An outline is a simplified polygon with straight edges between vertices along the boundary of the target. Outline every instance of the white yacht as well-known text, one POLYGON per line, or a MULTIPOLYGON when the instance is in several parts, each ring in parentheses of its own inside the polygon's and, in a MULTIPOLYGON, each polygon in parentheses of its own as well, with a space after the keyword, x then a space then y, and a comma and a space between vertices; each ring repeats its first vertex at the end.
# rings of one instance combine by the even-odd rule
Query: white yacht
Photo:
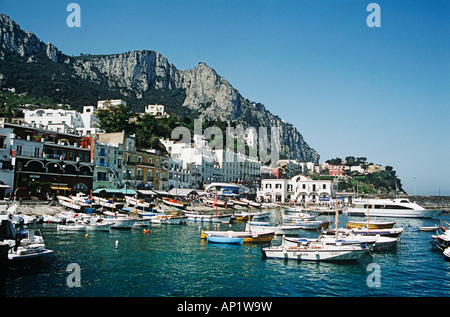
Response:
POLYGON ((348 215, 367 216, 368 212, 370 217, 374 216, 379 217, 393 217, 416 218, 431 218, 439 215, 443 211, 439 210, 428 210, 415 203, 410 202, 407 198, 400 198, 398 199, 379 199, 359 200, 355 200, 352 206, 345 211, 348 215))

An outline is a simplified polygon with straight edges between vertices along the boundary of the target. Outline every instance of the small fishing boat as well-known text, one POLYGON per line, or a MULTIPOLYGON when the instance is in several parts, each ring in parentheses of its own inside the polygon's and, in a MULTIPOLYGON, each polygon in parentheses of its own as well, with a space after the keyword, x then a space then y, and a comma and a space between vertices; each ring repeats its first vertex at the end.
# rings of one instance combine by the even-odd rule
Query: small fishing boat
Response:
POLYGON ((248 203, 243 201, 239 199, 230 199, 230 200, 234 205, 243 206, 248 206, 248 203))
POLYGON ((123 230, 127 230, 132 229, 136 221, 136 218, 125 216, 127 217, 112 217, 110 216, 102 219, 104 223, 112 224, 111 229, 123 230))
POLYGON ((437 226, 423 226, 418 228, 420 232, 421 231, 430 232, 434 232, 438 230, 441 227, 436 225, 437 226))
POLYGON ((163 214, 161 215, 156 215, 147 219, 153 224, 172 224, 177 225, 185 223, 187 216, 179 216, 163 214))
MULTIPOLYGON (((347 235, 350 234, 354 234, 366 236, 375 236, 398 237, 404 230, 404 228, 379 229, 368 229, 364 228, 358 229, 351 229, 339 228, 338 230, 338 234, 343 234, 347 235)), ((327 230, 322 230, 322 234, 327 235, 335 235, 336 233, 336 229, 325 229, 327 230)))
POLYGON ((147 210, 152 208, 152 204, 143 200, 135 198, 135 197, 125 195, 125 199, 127 204, 132 207, 141 208, 139 209, 147 210))
POLYGON ((238 244, 243 245, 243 240, 245 239, 236 237, 218 236, 207 236, 206 238, 207 242, 215 243, 230 244, 238 244))
POLYGON ((214 222, 231 223, 233 215, 229 214, 205 214, 198 212, 183 211, 184 215, 186 215, 188 221, 201 222, 214 222))
POLYGON ((355 228, 360 229, 363 227, 369 227, 369 229, 389 229, 394 227, 395 223, 396 222, 370 221, 347 221, 346 225, 348 229, 350 229, 355 228))
POLYGON ((433 245, 440 250, 443 251, 450 247, 450 232, 448 231, 446 231, 442 234, 432 235, 431 237, 432 239, 431 244, 433 245))
POLYGON ((57 225, 57 230, 60 231, 86 231, 86 225, 79 225, 73 224, 75 225, 57 225))
POLYGON ((162 200, 164 204, 168 205, 166 206, 174 207, 182 209, 186 209, 188 205, 187 203, 175 200, 176 199, 163 198, 162 200))
POLYGON ((261 204, 254 201, 243 198, 240 199, 240 200, 246 203, 252 207, 259 208, 261 208, 261 204))
POLYGON ((320 241, 311 242, 307 241, 297 246, 290 246, 285 243, 284 237, 282 245, 278 246, 263 247, 261 251, 264 257, 278 259, 292 259, 302 261, 354 261, 358 260, 370 250, 364 243, 358 244, 330 244, 320 241))
POLYGON ((244 231, 203 231, 202 229, 201 235, 201 239, 205 239, 208 237, 225 237, 242 238, 244 243, 264 243, 271 242, 276 232, 266 232, 244 231))
POLYGON ((270 223, 266 222, 260 222, 250 221, 252 222, 247 222, 246 227, 246 231, 267 232, 275 232, 276 235, 286 235, 290 236, 294 235, 300 235, 302 232, 302 226, 297 225, 285 224, 274 225, 270 223))
POLYGON ((448 247, 443 251, 443 255, 449 260, 450 260, 450 247, 448 247))
POLYGON ((121 201, 117 201, 113 199, 101 198, 102 197, 93 196, 93 200, 102 207, 113 210, 120 210, 125 206, 125 202, 121 201))

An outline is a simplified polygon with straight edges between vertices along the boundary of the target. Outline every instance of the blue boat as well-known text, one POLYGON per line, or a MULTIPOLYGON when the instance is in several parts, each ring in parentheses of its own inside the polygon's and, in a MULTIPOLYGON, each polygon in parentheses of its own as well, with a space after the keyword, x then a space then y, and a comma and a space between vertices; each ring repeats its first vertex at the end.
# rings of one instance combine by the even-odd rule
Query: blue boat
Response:
POLYGON ((234 244, 243 244, 243 238, 232 237, 222 236, 207 236, 206 239, 208 242, 215 243, 234 244))

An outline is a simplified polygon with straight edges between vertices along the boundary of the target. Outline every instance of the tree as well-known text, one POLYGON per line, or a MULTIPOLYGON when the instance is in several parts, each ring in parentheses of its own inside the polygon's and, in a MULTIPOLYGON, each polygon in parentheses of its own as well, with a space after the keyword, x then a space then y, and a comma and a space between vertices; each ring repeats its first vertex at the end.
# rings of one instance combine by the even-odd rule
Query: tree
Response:
POLYGON ((130 123, 130 119, 133 115, 133 113, 128 106, 120 105, 116 105, 103 110, 99 110, 96 115, 101 127, 106 133, 117 132, 125 131, 126 134, 133 134, 136 129, 135 124, 130 123))

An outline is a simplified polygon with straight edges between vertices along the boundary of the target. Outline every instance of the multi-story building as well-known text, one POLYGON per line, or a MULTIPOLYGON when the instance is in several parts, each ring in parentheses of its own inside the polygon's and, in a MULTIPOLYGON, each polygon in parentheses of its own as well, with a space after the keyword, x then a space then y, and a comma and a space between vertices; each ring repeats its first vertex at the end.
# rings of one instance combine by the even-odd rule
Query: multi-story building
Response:
POLYGON ((261 163, 257 159, 243 154, 237 153, 232 152, 224 150, 215 150, 214 152, 218 167, 222 169, 222 179, 219 181, 228 182, 242 183, 248 185, 257 182, 261 179, 261 163))
POLYGON ((171 157, 169 158, 168 181, 168 189, 177 188, 191 188, 191 175, 188 170, 183 168, 183 160, 177 159, 171 157))
POLYGON ((298 203, 302 202, 309 203, 319 202, 320 199, 325 197, 330 199, 336 196, 337 186, 337 182, 333 180, 314 180, 308 177, 302 175, 298 175, 288 179, 263 179, 261 182, 261 187, 258 193, 258 197, 261 199, 272 202, 288 202, 290 201, 298 203))
POLYGON ((92 153, 93 161, 95 165, 94 170, 94 178, 93 189, 104 188, 118 189, 123 187, 122 178, 123 156, 123 144, 113 144, 101 142, 96 138, 94 138, 92 153))
POLYGON ((23 110, 24 116, 24 122, 32 127, 50 130, 63 133, 67 133, 84 135, 98 133, 100 132, 100 127, 98 121, 94 115, 95 109, 93 106, 84 106, 82 114, 74 110, 58 109, 45 109, 29 110, 27 109, 23 110))
POLYGON ((145 112, 146 114, 150 114, 151 116, 160 117, 167 116, 166 112, 165 111, 165 107, 162 105, 154 104, 156 105, 147 105, 145 108, 145 112))
POLYGON ((37 196, 42 198, 60 193, 70 194, 81 191, 88 194, 92 188, 94 166, 91 155, 91 138, 82 137, 76 134, 70 134, 43 129, 3 122, 0 127, 13 130, 10 134, 11 166, 14 166, 14 178, 13 185, 15 197, 22 197, 37 196))
POLYGON ((13 134, 13 128, 4 128, 0 127, 0 200, 6 197, 10 197, 13 193, 14 175, 14 171, 13 166, 11 160, 11 137, 13 134))

